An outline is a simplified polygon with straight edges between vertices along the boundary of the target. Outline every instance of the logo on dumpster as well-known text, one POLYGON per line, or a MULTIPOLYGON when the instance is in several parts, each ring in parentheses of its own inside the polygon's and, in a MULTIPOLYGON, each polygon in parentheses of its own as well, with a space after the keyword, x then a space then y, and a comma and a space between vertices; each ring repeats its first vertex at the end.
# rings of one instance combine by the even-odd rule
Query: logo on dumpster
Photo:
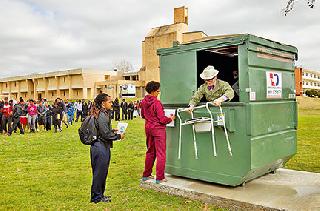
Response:
POLYGON ((278 72, 273 72, 269 71, 271 72, 266 72, 266 86, 267 84, 266 91, 267 91, 266 96, 268 98, 282 98, 282 74, 278 72))
POLYGON ((269 75, 271 82, 271 86, 278 86, 279 84, 279 77, 278 73, 269 73, 269 75))

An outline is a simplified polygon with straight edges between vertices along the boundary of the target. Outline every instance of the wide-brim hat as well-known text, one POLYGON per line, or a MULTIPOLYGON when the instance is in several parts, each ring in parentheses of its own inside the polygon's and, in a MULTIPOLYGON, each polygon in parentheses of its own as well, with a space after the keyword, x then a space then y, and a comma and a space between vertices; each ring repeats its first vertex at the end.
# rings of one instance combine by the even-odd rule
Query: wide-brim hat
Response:
POLYGON ((218 75, 219 71, 214 68, 215 67, 210 65, 206 67, 200 75, 200 77, 204 80, 208 80, 213 78, 218 75))

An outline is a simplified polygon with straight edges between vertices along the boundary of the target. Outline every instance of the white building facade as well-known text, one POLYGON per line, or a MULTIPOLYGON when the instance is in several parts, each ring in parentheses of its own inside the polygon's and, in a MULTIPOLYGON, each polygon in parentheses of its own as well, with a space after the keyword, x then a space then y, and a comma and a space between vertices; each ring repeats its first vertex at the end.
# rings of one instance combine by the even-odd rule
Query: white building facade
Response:
POLYGON ((313 89, 320 90, 320 72, 318 71, 303 69, 302 76, 302 82, 303 92, 305 92, 307 90, 313 89))

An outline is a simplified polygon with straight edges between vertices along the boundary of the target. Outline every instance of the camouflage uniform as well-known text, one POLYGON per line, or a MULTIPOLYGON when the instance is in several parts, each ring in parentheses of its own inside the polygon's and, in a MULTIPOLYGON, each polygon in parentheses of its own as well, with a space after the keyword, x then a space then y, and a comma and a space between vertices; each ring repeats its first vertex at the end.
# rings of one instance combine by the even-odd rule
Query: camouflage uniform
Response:
POLYGON ((206 100, 209 102, 211 102, 220 97, 224 95, 226 97, 230 100, 234 97, 234 91, 229 84, 230 83, 217 79, 216 84, 212 90, 210 90, 209 91, 208 86, 206 83, 201 85, 196 92, 195 92, 190 101, 189 104, 190 105, 196 106, 200 101, 203 96, 205 96, 206 100))

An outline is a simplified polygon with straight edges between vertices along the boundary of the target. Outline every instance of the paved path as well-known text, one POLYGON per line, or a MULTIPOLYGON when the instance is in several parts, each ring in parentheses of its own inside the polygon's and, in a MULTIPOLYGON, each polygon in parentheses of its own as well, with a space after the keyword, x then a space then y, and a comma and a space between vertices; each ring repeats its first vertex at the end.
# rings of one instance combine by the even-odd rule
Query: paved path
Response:
POLYGON ((207 203, 215 204, 216 206, 233 210, 297 210, 320 211, 320 173, 314 173, 301 171, 297 171, 285 169, 278 169, 275 174, 268 174, 245 184, 245 186, 231 187, 219 185, 212 183, 208 183, 176 176, 167 175, 168 182, 158 185, 153 182, 142 182, 141 185, 144 188, 150 188, 159 191, 203 201, 207 203))

